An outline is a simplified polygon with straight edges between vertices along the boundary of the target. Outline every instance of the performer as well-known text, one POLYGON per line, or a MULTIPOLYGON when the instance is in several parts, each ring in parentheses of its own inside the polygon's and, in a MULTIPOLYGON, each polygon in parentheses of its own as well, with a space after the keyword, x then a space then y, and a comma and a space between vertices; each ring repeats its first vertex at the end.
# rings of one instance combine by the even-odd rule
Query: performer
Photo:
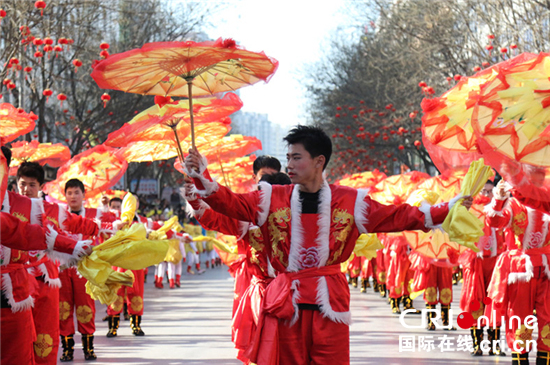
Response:
MULTIPOLYGON (((266 251, 266 243, 259 227, 247 222, 241 222, 216 212, 209 208, 208 205, 191 193, 186 197, 192 208, 194 217, 199 221, 204 228, 218 231, 223 234, 241 237, 237 242, 239 252, 245 256, 243 263, 240 267, 244 271, 235 277, 235 295, 232 326, 232 339, 238 351, 237 358, 245 363, 250 363, 246 353, 255 336, 258 323, 256 314, 261 311, 266 286, 276 275, 269 261, 266 251)), ((287 175, 281 172, 270 174, 263 174, 260 181, 264 181, 272 185, 287 185, 292 183, 287 175)), ((192 185, 186 185, 186 192, 192 190, 192 185)))
POLYGON ((374 292, 378 292, 378 283, 376 277, 376 257, 371 258, 373 259, 368 259, 364 257, 361 257, 361 271, 360 275, 361 279, 361 292, 366 293, 368 288, 372 287, 368 279, 372 278, 373 282, 372 286, 374 291, 374 292))
MULTIPOLYGON (((122 312, 124 302, 126 302, 130 319, 130 325, 132 332, 135 336, 144 336, 145 334, 141 327, 141 323, 144 310, 144 303, 143 299, 144 289, 144 269, 139 270, 132 270, 135 279, 132 287, 121 286, 117 294, 117 299, 107 309, 109 329, 106 337, 116 337, 120 321, 120 313, 122 312)), ((130 224, 139 223, 144 224, 148 231, 155 230, 161 227, 161 224, 154 222, 150 219, 137 214, 137 209, 139 209, 139 198, 137 201, 136 214, 130 224)), ((118 272, 125 272, 127 269, 117 268, 118 272)))
MULTIPOLYGON (((526 317, 533 315, 533 311, 536 310, 536 321, 539 332, 537 343, 537 364, 547 364, 550 360, 550 303, 550 269, 549 265, 550 255, 550 238, 548 234, 550 215, 542 211, 525 206, 517 200, 510 197, 502 179, 497 185, 494 191, 494 196, 490 206, 487 210, 488 225, 495 228, 511 227, 515 235, 517 248, 506 251, 498 257, 488 290, 488 296, 493 300, 492 307, 497 308, 500 304, 507 320, 513 316, 519 317, 521 321, 510 320, 506 327, 506 338, 508 345, 512 350, 512 363, 517 364, 528 364, 528 356, 527 341, 532 340, 532 330, 525 326, 526 317)), ((486 307, 486 316, 491 316, 486 307)), ((497 318, 501 316, 497 311, 497 318)))
MULTIPOLYGON (((86 292, 86 279, 80 276, 76 268, 66 268, 60 271, 59 276, 62 285, 60 290, 59 299, 60 332, 63 349, 63 354, 60 360, 64 362, 73 360, 74 356, 74 314, 76 311, 78 330, 81 334, 84 354, 86 360, 96 360, 93 343, 95 330, 95 302, 86 292)), ((115 218, 106 208, 102 209, 84 208, 83 203, 85 196, 85 188, 82 182, 77 179, 71 179, 66 182, 64 190, 69 210, 72 213, 89 219, 112 224, 115 218)), ((85 238, 94 238, 94 244, 98 244, 100 240, 96 237, 89 236, 85 238)), ((79 235, 76 237, 83 237, 83 235, 79 235)))
MULTIPOLYGON (((57 265, 42 251, 30 251, 27 266, 29 273, 36 278, 37 286, 34 296, 35 304, 32 311, 38 339, 34 346, 35 352, 35 364, 56 364, 59 345, 59 289, 61 285, 57 265), (45 339, 52 338, 51 344, 45 339)), ((46 202, 39 198, 39 194, 43 186, 45 173, 43 167, 34 162, 23 162, 18 170, 16 180, 20 193, 32 199, 41 206, 42 223, 43 227, 52 226, 58 232, 64 231, 76 234, 82 233, 86 236, 95 236, 98 232, 98 225, 93 221, 67 212, 66 207, 46 202)))
POLYGON ((449 204, 417 208, 405 204, 398 206, 385 206, 371 199, 366 192, 335 185, 329 186, 323 178, 323 172, 330 159, 332 145, 328 136, 319 128, 308 126, 296 126, 285 138, 289 145, 287 157, 289 176, 295 185, 277 186, 261 183, 261 190, 245 194, 237 194, 211 180, 206 169, 207 161, 193 148, 186 159, 186 171, 194 180, 198 193, 212 209, 242 221, 253 223, 260 227, 268 248, 268 254, 275 270, 281 273, 267 286, 264 304, 253 349, 248 357, 256 364, 275 363, 349 363, 349 290, 345 276, 340 269, 340 264, 349 258, 360 233, 406 230, 429 230, 433 225, 442 223, 448 212, 449 204))
MULTIPOLYGON (((506 250, 505 229, 489 227, 487 219, 484 214, 484 236, 479 239, 478 246, 481 250, 477 254, 470 249, 461 256, 460 261, 463 267, 463 275, 464 280, 462 290, 460 305, 462 310, 470 313, 476 321, 484 313, 485 307, 483 300, 488 295, 487 291, 498 256, 506 250)), ((486 323, 489 327, 487 330, 488 339, 490 343, 489 350, 489 356, 497 355, 506 356, 499 346, 500 332, 500 324, 493 330, 493 323, 486 323), (498 341, 493 346, 494 340, 498 341)), ((494 183, 489 180, 474 201, 474 205, 481 205, 489 209, 493 195, 494 183)), ((472 355, 477 356, 483 355, 481 344, 483 337, 483 328, 478 328, 477 323, 470 329, 474 350, 472 355)), ((490 307, 487 312, 491 312, 490 307)))

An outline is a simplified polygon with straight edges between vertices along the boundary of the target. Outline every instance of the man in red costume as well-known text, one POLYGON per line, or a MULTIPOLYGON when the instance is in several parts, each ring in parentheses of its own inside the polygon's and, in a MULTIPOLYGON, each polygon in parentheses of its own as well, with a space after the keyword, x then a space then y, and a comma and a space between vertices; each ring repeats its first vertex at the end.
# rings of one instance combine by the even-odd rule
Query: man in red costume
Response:
POLYGON ((532 326, 526 325, 526 318, 533 320, 533 311, 536 310, 536 321, 539 333, 537 341, 537 365, 550 363, 550 281, 550 237, 548 233, 550 219, 550 215, 538 210, 526 206, 510 196, 502 179, 497 185, 491 205, 487 212, 487 218, 490 226, 496 228, 510 227, 516 238, 516 248, 508 250, 498 257, 488 290, 488 295, 492 300, 492 306, 496 308, 501 307, 507 321, 506 330, 506 341, 512 352, 512 357, 513 364, 528 364, 528 354, 531 347, 527 346, 527 341, 532 341, 532 326), (520 321, 509 319, 513 316, 519 317, 520 321))
POLYGON ((198 193, 212 209, 242 221, 254 223, 262 230, 271 263, 279 274, 267 287, 253 347, 249 357, 252 362, 259 364, 301 364, 314 363, 349 364, 349 328, 350 316, 349 305, 350 295, 346 278, 339 265, 349 258, 360 233, 406 230, 427 230, 435 224, 441 224, 448 213, 449 204, 418 208, 407 205, 385 206, 374 201, 363 191, 335 185, 329 186, 322 174, 331 157, 332 145, 329 137, 319 128, 307 126, 297 126, 284 138, 290 147, 287 155, 289 176, 295 185, 276 186, 260 183, 261 190, 245 194, 236 194, 212 181, 206 169, 207 163, 197 150, 191 150, 185 164, 187 172, 194 180, 198 193))
MULTIPOLYGON (((60 332, 63 349, 63 354, 60 359, 62 362, 74 360, 74 312, 76 311, 78 330, 81 334, 84 354, 86 360, 96 360, 93 343, 95 328, 95 302, 86 292, 85 287, 87 280, 81 276, 75 268, 66 268, 60 271, 59 276, 62 284, 59 295, 59 304, 60 332)), ((115 217, 113 213, 109 212, 107 206, 103 209, 84 208, 83 203, 85 196, 85 189, 83 183, 77 179, 69 179, 65 185, 65 197, 67 201, 69 212, 97 222, 101 225, 104 223, 111 224, 115 217)), ((95 244, 100 243, 94 236, 78 234, 78 238, 94 239, 95 244)))
MULTIPOLYGON (((478 241, 479 254, 469 250, 461 256, 460 262, 463 267, 464 283, 462 288, 462 292, 460 304, 462 310, 470 313, 476 321, 483 314, 485 309, 484 298, 487 297, 487 291, 498 256, 506 250, 505 233, 505 229, 494 228, 489 226, 488 221, 485 216, 484 236, 478 241)), ((495 185, 492 181, 487 181, 483 189, 474 201, 474 205, 479 206, 483 206, 489 208, 489 204, 493 197, 493 189, 495 185)), ((500 322, 496 328, 492 329, 492 324, 485 324, 491 326, 487 329, 488 339, 490 343, 489 350, 489 355, 505 355, 496 341, 494 349, 493 346, 493 341, 500 339, 500 322)), ((481 347, 481 343, 483 339, 483 328, 478 328, 477 323, 470 329, 473 342, 474 351, 471 355, 478 356, 484 355, 481 347)), ((490 312, 490 308, 486 309, 490 312)))

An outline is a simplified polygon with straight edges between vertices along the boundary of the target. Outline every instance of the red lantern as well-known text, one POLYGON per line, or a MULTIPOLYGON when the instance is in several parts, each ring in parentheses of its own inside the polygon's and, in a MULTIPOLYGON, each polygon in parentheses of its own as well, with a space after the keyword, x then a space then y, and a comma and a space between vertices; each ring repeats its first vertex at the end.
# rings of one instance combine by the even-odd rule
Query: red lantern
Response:
POLYGON ((18 64, 19 62, 20 61, 16 58, 14 57, 10 59, 9 63, 10 65, 13 64, 18 64))
POLYGON ((43 43, 44 43, 42 39, 38 38, 34 38, 33 40, 33 44, 37 47, 37 51, 39 48, 39 46, 43 45, 43 43))
POLYGON ((0 22, 1 24, 1 20, 7 15, 6 11, 0 8, 0 22))
POLYGON ((30 72, 32 71, 32 67, 28 66, 26 66, 23 70, 26 72, 30 72))
POLYGON ((511 44, 510 47, 512 49, 517 49, 517 45, 515 44, 511 44))
POLYGON ((450 85, 452 78, 453 77, 446 77, 446 79, 450 85))
POLYGON ((38 51, 34 53, 34 57, 39 58, 43 57, 43 53, 39 51, 38 51))
POLYGON ((428 87, 427 86, 426 82, 422 82, 424 81, 420 82, 419 82, 418 86, 422 88, 428 87))
POLYGON ((419 140, 415 140, 414 145, 415 146, 418 148, 421 146, 421 142, 419 140))
POLYGON ((64 45, 68 44, 68 40, 66 38, 62 37, 63 38, 59 38, 58 41, 59 44, 64 45))
POLYGON ((43 95, 47 97, 47 102, 49 99, 49 98, 53 93, 51 89, 46 89, 43 91, 43 95))
POLYGON ((46 37, 45 39, 44 37, 44 44, 49 45, 53 45, 53 41, 50 37, 46 37))
POLYGON ((110 45, 108 43, 104 42, 100 44, 100 49, 105 50, 109 49, 110 45))
POLYGON ((455 75, 454 78, 455 81, 459 81, 461 79, 461 75, 455 75))
POLYGON ((493 50, 494 47, 492 45, 488 45, 485 47, 489 52, 493 50))
POLYGON ((60 102, 60 106, 63 107, 63 100, 64 102, 67 98, 67 96, 65 94, 61 93, 59 94, 58 94, 57 98, 60 102))
POLYGON ((78 59, 73 60, 72 62, 75 67, 75 74, 78 70, 78 68, 82 66, 82 62, 78 59))
POLYGON ((104 50, 100 52, 100 55, 102 59, 105 59, 109 57, 109 52, 105 50, 104 50))
POLYGON ((477 66, 476 65, 473 69, 474 72, 477 72, 481 70, 481 67, 477 66))
POLYGON ((107 103, 111 98, 107 93, 105 93, 101 96, 101 100, 103 101, 104 108, 105 108, 107 103))
POLYGON ((484 66, 485 68, 490 66, 490 63, 488 62, 483 62, 482 64, 483 68, 484 66))
POLYGON ((57 45, 53 47, 53 49, 56 53, 56 58, 58 54, 58 53, 64 50, 63 49, 60 45, 59 45, 57 45))
POLYGON ((41 16, 43 15, 43 11, 46 6, 46 2, 41 0, 37 1, 36 0, 34 7, 41 10, 41 16))
POLYGON ((488 40, 489 38, 491 42, 495 37, 493 34, 489 34, 487 37, 488 37, 488 40))
POLYGON ((404 150, 405 147, 403 145, 399 145, 398 149, 400 150, 404 150))

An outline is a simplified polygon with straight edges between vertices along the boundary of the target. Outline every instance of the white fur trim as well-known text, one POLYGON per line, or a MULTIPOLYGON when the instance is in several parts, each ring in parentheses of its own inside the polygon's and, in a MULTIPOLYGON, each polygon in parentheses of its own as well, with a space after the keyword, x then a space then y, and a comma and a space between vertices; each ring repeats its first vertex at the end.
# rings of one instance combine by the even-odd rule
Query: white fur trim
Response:
POLYGON ((320 310, 324 317, 328 318, 333 321, 339 323, 343 323, 349 325, 351 322, 351 315, 350 311, 346 312, 337 312, 333 310, 330 303, 330 299, 328 287, 326 277, 322 276, 318 278, 318 284, 316 301, 320 308, 320 310))
POLYGON ((418 209, 424 214, 425 218, 425 227, 431 229, 437 228, 436 227, 433 222, 433 220, 431 214, 431 207, 427 202, 423 201, 418 209))
POLYGON ((357 195, 355 203, 354 211, 354 215, 355 223, 360 233, 364 234, 368 233, 365 226, 368 222, 367 216, 369 207, 367 202, 365 200, 369 193, 369 189, 357 189, 357 195))
POLYGON ((9 264, 11 260, 11 250, 9 247, 2 245, 1 246, 2 251, 3 265, 1 266, 5 266, 9 264))
MULTIPOLYGON (((47 256, 53 261, 58 261, 61 265, 68 266, 74 266, 78 261, 81 258, 82 244, 79 246, 81 240, 76 245, 72 255, 66 253, 55 251, 55 242, 58 236, 58 232, 54 229, 50 225, 46 234, 46 240, 48 247, 46 251, 47 256), (77 247, 81 247, 78 249, 77 251, 77 247)), ((91 241, 83 241, 89 243, 87 244, 91 244, 91 241)))
POLYGON ((515 272, 509 273, 508 278, 508 285, 513 284, 517 282, 528 282, 533 278, 534 274, 533 275, 534 268, 531 261, 529 256, 523 253, 521 257, 525 259, 525 264, 526 272, 522 273, 515 272))
POLYGON ((319 267, 325 266, 328 260, 330 252, 329 246, 330 242, 331 214, 331 208, 332 196, 330 187, 325 179, 319 194, 318 231, 316 239, 316 244, 319 256, 319 267))
POLYGON ((238 228, 240 233, 238 240, 242 240, 244 237, 249 231, 250 230, 258 228, 260 228, 248 222, 240 221, 239 220, 239 224, 238 228))
POLYGON ((492 217, 498 216, 503 217, 503 212, 501 211, 497 211, 494 209, 494 205, 492 201, 491 203, 485 206, 483 210, 483 211, 487 216, 492 217))
POLYGON ((61 282, 59 278, 55 278, 55 279, 50 278, 46 265, 43 263, 38 266, 38 269, 43 276, 44 274, 44 282, 49 286, 55 288, 61 288, 61 282))
POLYGON ((275 271, 272 265, 270 260, 268 258, 267 262, 268 276, 272 278, 275 278, 276 276, 275 271))
POLYGON ((300 268, 299 261, 300 253, 302 249, 303 241, 303 235, 304 233, 301 220, 302 204, 299 195, 300 190, 299 185, 295 185, 292 192, 291 199, 291 243, 289 253, 289 263, 287 269, 288 272, 297 272, 300 268))
POLYGON ((32 198, 31 200, 31 204, 30 223, 33 224, 37 224, 41 226, 42 226, 42 217, 44 213, 43 200, 40 198, 32 198))
POLYGON ((293 280, 291 286, 291 290, 293 290, 292 300, 292 304, 294 309, 294 312, 293 317, 290 322, 290 326, 294 325, 297 321, 299 318, 299 310, 298 301, 300 300, 301 296, 299 292, 299 287, 300 283, 299 280, 293 280))
POLYGON ((2 274, 2 290, 4 294, 7 299, 13 313, 22 311, 29 310, 34 306, 34 298, 30 296, 20 302, 15 302, 13 295, 13 287, 11 279, 9 274, 2 274))
POLYGON ((193 192, 197 194, 202 197, 207 197, 212 194, 216 192, 219 188, 219 186, 217 182, 207 179, 204 175, 208 163, 205 157, 201 155, 201 160, 199 166, 199 172, 195 171, 188 171, 184 165, 184 172, 190 177, 199 179, 204 186, 205 190, 197 190, 193 192))
POLYGON ((258 208, 258 214, 257 225, 262 226, 267 220, 269 212, 269 209, 271 205, 272 187, 270 184, 262 181, 258 184, 260 189, 260 200, 258 208))

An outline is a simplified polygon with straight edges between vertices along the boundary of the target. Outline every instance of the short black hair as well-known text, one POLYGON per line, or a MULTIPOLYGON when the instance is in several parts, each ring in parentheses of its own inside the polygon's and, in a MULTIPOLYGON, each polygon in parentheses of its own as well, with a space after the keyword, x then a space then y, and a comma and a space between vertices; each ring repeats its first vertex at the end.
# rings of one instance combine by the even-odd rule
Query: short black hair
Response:
POLYGON ((289 131, 289 133, 283 139, 289 145, 302 144, 307 152, 314 158, 323 155, 325 158, 325 163, 322 170, 324 170, 328 164, 332 153, 332 142, 326 133, 320 127, 302 125, 298 125, 289 131))
POLYGON ((281 172, 277 172, 279 173, 266 174, 262 175, 260 181, 264 181, 270 184, 271 185, 290 185, 291 183, 290 177, 285 173, 281 172))
POLYGON ((68 180, 65 185, 64 191, 66 192, 68 188, 80 188, 83 194, 85 193, 85 188, 83 182, 78 179, 75 178, 68 180))
POLYGON ((277 171, 279 173, 281 169, 281 165, 280 161, 276 158, 272 156, 267 155, 263 155, 258 157, 257 157, 255 161, 253 163, 253 170, 254 174, 258 173, 260 169, 265 168, 271 168, 277 171))
POLYGON ((34 178, 37 180, 40 185, 44 184, 45 178, 45 173, 44 169, 41 165, 36 162, 23 162, 17 170, 16 179, 18 182, 21 177, 34 178))
POLYGON ((11 149, 5 146, 1 146, 2 153, 3 153, 7 161, 7 166, 9 167, 11 162, 12 154, 11 149))
POLYGON ((109 205, 110 206, 112 202, 118 202, 122 203, 123 200, 122 199, 118 197, 115 197, 111 199, 110 198, 109 205))

